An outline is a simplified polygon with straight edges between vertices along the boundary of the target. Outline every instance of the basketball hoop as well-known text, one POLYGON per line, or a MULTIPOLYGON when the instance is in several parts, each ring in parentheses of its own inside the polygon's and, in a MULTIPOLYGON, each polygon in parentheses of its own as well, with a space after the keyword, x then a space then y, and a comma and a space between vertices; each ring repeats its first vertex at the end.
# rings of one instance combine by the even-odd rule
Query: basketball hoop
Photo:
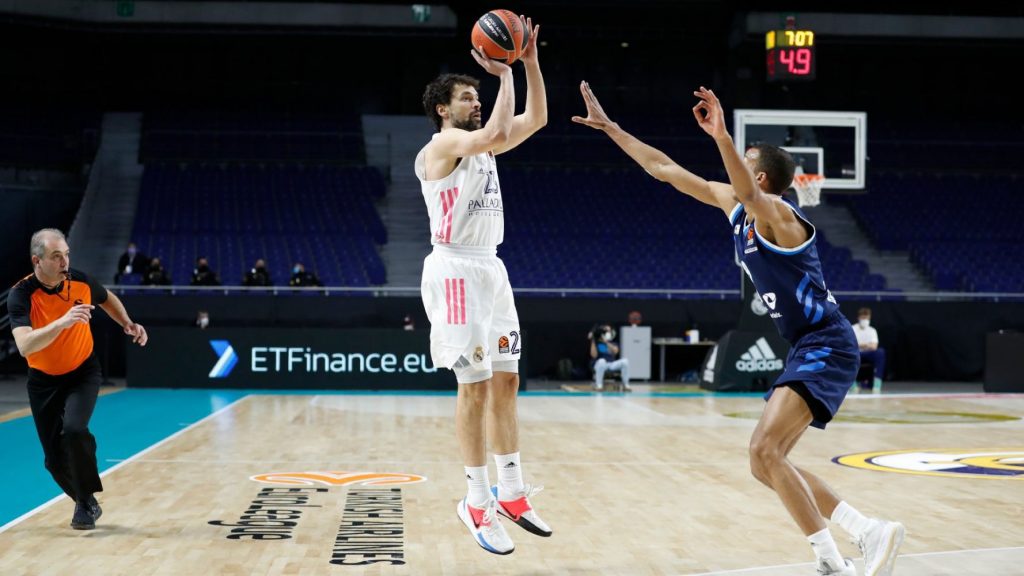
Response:
POLYGON ((798 203, 800 207, 812 207, 820 204, 820 196, 825 177, 818 174, 796 174, 793 181, 793 185, 796 190, 798 199, 798 203))

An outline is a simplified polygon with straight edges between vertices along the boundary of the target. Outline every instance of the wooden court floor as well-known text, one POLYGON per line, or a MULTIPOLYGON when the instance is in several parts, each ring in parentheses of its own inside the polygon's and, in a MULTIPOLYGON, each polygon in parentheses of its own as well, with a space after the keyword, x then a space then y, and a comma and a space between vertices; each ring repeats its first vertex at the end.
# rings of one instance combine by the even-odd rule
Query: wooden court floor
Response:
MULTIPOLYGON (((721 575, 770 576, 814 574, 813 553, 772 492, 758 484, 748 473, 746 445, 763 402, 758 397, 555 394, 525 394, 520 400, 523 463, 527 481, 546 486, 532 501, 555 531, 551 538, 538 538, 508 523, 517 547, 511 556, 494 556, 477 547, 455 515, 455 505, 466 491, 453 430, 454 397, 443 395, 252 395, 242 398, 106 472, 100 501, 105 510, 94 531, 72 531, 68 526, 73 506, 66 498, 39 509, 0 532, 0 574, 262 575, 267 574, 392 575, 721 575)), ((895 573, 902 576, 1024 574, 1024 399, 1024 395, 849 397, 838 420, 825 431, 809 430, 792 455, 796 463, 823 477, 860 511, 903 521, 908 533, 895 573)), ((858 552, 837 526, 831 526, 843 553, 854 558, 858 552)))

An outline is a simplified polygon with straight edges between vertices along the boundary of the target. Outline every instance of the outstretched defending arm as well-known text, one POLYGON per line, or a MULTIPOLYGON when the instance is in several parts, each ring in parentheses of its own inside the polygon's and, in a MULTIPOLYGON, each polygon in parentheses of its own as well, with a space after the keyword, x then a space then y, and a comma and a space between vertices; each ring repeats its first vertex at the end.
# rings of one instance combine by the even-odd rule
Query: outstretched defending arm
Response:
POLYGON ((626 153, 652 176, 660 181, 667 182, 680 191, 706 204, 720 208, 728 215, 735 204, 732 188, 728 185, 718 182, 708 181, 686 170, 661 151, 641 141, 624 130, 609 118, 595 96, 588 83, 584 81, 579 85, 587 109, 588 117, 573 116, 572 121, 603 131, 626 153))
POLYGON ((744 161, 737 150, 732 139, 725 126, 723 109, 716 95, 702 86, 700 90, 693 92, 700 100, 692 109, 699 126, 714 139, 722 158, 737 200, 743 204, 745 210, 757 220, 768 226, 766 232, 771 240, 783 247, 790 248, 800 245, 808 239, 808 232, 790 207, 775 195, 764 192, 759 186, 754 174, 744 161))

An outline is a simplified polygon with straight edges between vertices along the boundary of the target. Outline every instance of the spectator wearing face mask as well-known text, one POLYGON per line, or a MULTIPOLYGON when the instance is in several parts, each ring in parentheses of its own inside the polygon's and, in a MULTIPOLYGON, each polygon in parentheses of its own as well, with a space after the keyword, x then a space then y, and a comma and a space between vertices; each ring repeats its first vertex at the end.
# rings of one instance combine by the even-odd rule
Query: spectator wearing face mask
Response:
POLYGON ((196 326, 201 329, 206 329, 210 323, 210 319, 208 311, 204 310, 200 310, 197 314, 197 317, 195 321, 196 326))
POLYGON ((271 286, 272 282, 264 260, 262 259, 257 259, 253 267, 244 275, 243 282, 243 286, 271 286))
POLYGON ((880 347, 877 331, 871 324, 871 309, 865 307, 858 310, 858 322, 853 327, 860 351, 862 363, 871 363, 874 367, 873 391, 880 392, 885 371, 886 358, 885 349, 880 347))
POLYGON ((592 330, 588 337, 590 341, 590 357, 593 364, 594 378, 594 390, 603 390, 604 376, 607 371, 619 371, 624 391, 630 391, 631 387, 629 383, 629 363, 628 359, 618 357, 620 352, 619 346, 614 342, 616 334, 610 325, 599 325, 592 330))
POLYGON ((220 286, 221 283, 216 273, 210 267, 206 257, 198 257, 196 263, 196 267, 193 272, 191 285, 198 286, 220 286))
POLYGON ((293 265, 291 280, 290 278, 289 285, 294 287, 315 286, 324 286, 316 275, 316 274, 306 271, 303 264, 298 262, 293 265))
POLYGON ((137 246, 133 243, 129 243, 124 253, 120 256, 118 264, 118 269, 115 275, 115 283, 120 283, 121 276, 127 274, 137 274, 143 277, 148 270, 149 258, 137 250, 137 246))

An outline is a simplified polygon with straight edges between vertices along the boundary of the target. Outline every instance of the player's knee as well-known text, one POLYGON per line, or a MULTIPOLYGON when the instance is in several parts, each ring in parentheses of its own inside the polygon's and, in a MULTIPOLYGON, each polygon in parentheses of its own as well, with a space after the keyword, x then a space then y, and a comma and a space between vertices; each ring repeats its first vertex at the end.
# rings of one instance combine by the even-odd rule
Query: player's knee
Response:
POLYGON ((749 456, 752 471, 756 477, 780 461, 783 456, 780 448, 776 442, 773 442, 763 437, 756 437, 751 440, 749 448, 749 456))

